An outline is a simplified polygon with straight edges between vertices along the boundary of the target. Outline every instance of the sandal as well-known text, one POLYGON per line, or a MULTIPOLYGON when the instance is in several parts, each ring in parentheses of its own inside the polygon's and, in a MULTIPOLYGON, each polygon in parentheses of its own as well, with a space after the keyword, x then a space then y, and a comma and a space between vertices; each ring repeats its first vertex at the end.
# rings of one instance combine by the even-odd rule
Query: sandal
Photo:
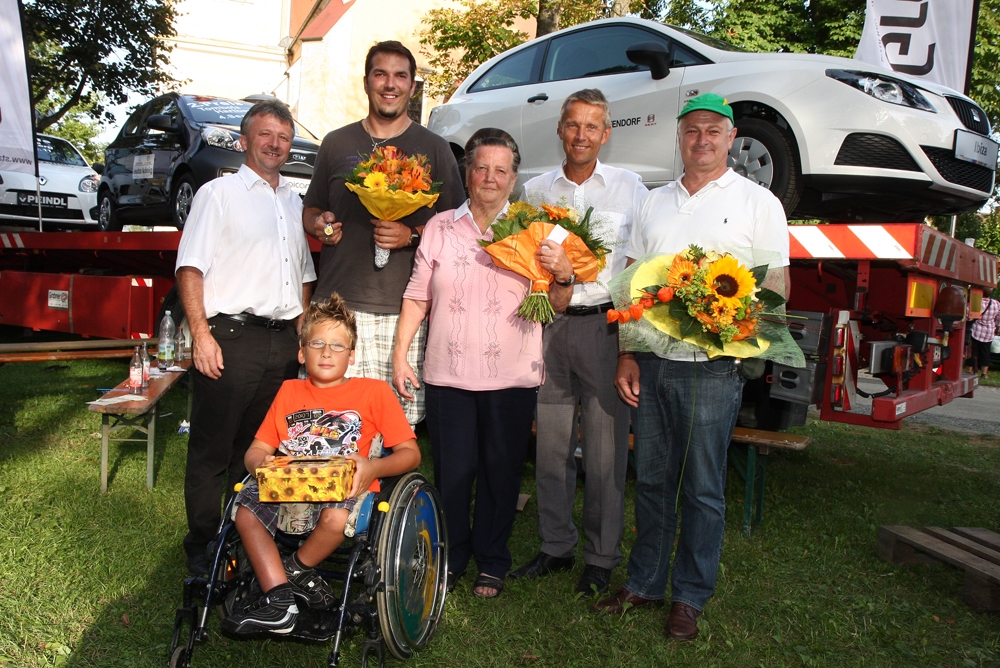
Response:
POLYGON ((447 574, 446 585, 446 592, 451 593, 455 588, 459 579, 461 579, 465 574, 465 570, 459 573, 455 573, 449 570, 447 574))
POLYGON ((504 587, 504 580, 487 574, 480 573, 473 585, 473 590, 476 597, 483 598, 494 598, 499 596, 502 592, 504 587), (476 590, 479 588, 486 588, 493 589, 497 592, 493 594, 481 594, 476 590))

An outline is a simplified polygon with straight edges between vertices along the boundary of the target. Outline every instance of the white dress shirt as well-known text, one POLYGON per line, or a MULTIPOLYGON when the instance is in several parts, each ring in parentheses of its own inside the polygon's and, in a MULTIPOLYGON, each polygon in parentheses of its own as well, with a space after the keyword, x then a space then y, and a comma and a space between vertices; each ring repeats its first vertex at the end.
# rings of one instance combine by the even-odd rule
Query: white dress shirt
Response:
POLYGON ((597 305, 612 301, 607 285, 610 280, 624 269, 631 230, 637 208, 648 192, 639 175, 627 170, 604 164, 598 160, 593 173, 583 184, 577 184, 566 177, 563 167, 536 177, 525 183, 521 199, 536 206, 543 203, 577 209, 582 216, 590 206, 595 207, 591 217, 591 229, 612 250, 606 257, 606 266, 599 274, 596 282, 578 283, 574 286, 570 304, 584 306, 597 305))
POLYGON ((244 164, 236 174, 223 176, 204 185, 195 195, 178 250, 176 269, 187 266, 200 270, 204 277, 204 301, 207 318, 221 313, 236 314, 246 312, 263 317, 284 320, 295 318, 303 312, 302 296, 303 284, 316 280, 316 274, 301 220, 303 207, 300 196, 292 191, 289 182, 280 175, 277 189, 272 189, 268 183, 244 164))

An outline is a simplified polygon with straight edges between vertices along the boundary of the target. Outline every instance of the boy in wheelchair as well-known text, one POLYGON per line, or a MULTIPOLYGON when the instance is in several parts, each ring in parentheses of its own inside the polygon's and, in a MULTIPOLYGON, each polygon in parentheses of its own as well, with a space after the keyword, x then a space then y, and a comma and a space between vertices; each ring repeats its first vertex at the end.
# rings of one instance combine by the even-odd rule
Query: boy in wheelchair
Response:
POLYGON ((296 504, 305 510, 297 525, 303 533, 312 532, 296 551, 282 560, 274 539, 282 503, 260 502, 257 482, 249 482, 236 497, 235 524, 263 593, 257 600, 223 619, 223 628, 237 634, 266 632, 288 634, 295 628, 299 602, 313 609, 325 609, 335 602, 334 592, 314 568, 336 550, 344 540, 347 518, 363 491, 379 491, 379 478, 399 475, 418 468, 421 458, 414 434, 390 385, 380 380, 344 377, 347 369, 353 362, 357 334, 355 317, 335 292, 326 304, 312 303, 305 312, 301 333, 299 361, 304 364, 310 378, 284 382, 244 459, 247 470, 252 472, 280 451, 283 455, 316 457, 347 456, 357 466, 348 498, 343 502, 296 504), (374 435, 381 433, 386 447, 392 447, 392 455, 368 459, 374 435))

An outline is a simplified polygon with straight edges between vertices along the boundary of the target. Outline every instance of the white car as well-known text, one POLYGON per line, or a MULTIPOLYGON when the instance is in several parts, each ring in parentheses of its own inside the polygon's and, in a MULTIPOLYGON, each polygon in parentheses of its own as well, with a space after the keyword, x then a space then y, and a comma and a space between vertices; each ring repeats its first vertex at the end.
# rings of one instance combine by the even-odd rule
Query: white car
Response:
POLYGON ((649 187, 656 187, 677 178, 682 168, 676 145, 676 116, 689 98, 710 92, 724 96, 734 109, 738 134, 730 156, 735 170, 771 189, 793 217, 876 221, 921 220, 925 215, 954 213, 979 208, 992 193, 998 152, 986 113, 969 98, 943 86, 918 80, 849 59, 807 54, 746 52, 704 35, 641 19, 623 18, 597 21, 558 31, 505 52, 480 66, 460 85, 449 102, 432 110, 428 128, 449 140, 458 156, 471 134, 484 126, 505 129, 515 138, 522 154, 520 182, 561 165, 564 155, 555 131, 561 104, 568 95, 582 88, 599 88, 610 101, 613 133, 601 154, 602 161, 638 172, 649 187))
MULTIPOLYGON (((99 176, 75 147, 67 140, 54 136, 39 134, 36 139, 43 225, 86 224, 97 224, 97 195, 99 176)), ((37 227, 38 219, 38 193, 34 175, 17 172, 0 170, 0 220, 15 221, 24 226, 37 227)))

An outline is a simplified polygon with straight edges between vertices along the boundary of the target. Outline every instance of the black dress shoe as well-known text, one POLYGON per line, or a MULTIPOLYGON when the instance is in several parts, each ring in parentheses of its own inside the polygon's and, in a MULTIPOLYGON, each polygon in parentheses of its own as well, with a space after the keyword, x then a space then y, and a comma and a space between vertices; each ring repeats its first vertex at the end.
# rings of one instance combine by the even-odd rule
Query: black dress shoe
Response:
POLYGON ((604 594, 608 589, 612 570, 593 565, 586 565, 575 591, 577 593, 584 594, 583 598, 587 598, 599 594, 604 594))
POLYGON ((550 574, 554 572, 572 570, 574 563, 574 557, 571 555, 567 557, 555 557, 539 552, 534 559, 527 564, 511 572, 507 577, 511 579, 525 578, 530 579, 550 574))

